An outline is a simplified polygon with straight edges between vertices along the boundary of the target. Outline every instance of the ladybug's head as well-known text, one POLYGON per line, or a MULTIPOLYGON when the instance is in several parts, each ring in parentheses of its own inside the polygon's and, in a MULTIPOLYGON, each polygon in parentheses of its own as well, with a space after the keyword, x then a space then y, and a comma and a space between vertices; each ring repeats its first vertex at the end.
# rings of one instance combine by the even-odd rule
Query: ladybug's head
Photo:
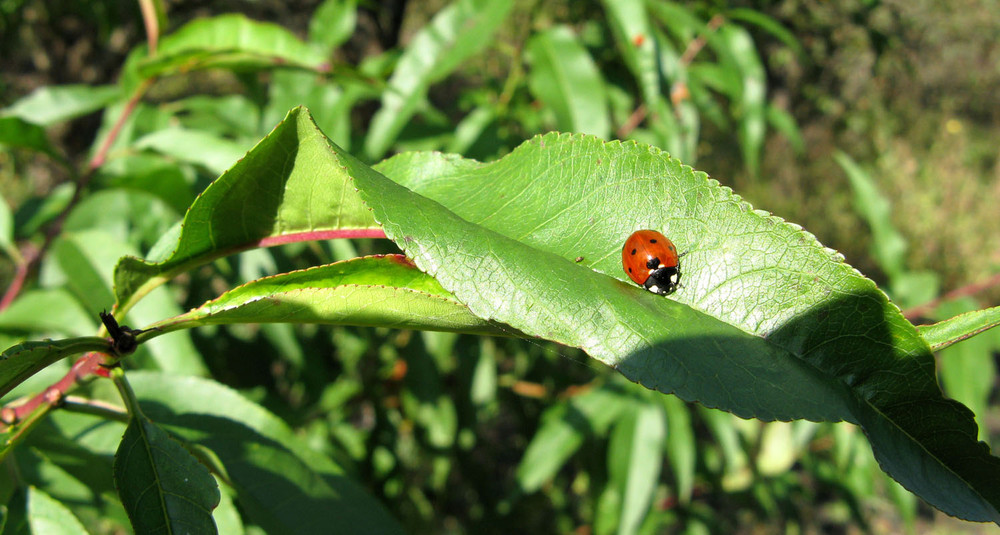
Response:
POLYGON ((643 286, 648 290, 659 295, 668 295, 676 291, 680 283, 680 278, 681 274, 678 266, 672 267, 661 267, 652 271, 643 286))

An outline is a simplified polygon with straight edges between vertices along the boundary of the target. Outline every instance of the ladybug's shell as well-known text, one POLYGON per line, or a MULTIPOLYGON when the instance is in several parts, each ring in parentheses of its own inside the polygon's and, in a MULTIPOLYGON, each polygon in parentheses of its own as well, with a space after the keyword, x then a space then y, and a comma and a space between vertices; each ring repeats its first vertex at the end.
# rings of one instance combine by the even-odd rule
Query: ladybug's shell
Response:
POLYGON ((658 269, 669 268, 677 268, 679 260, 676 248, 672 242, 662 234, 653 230, 639 230, 630 235, 626 241, 622 251, 622 261, 624 270, 631 280, 640 285, 645 285, 650 276, 654 274, 658 269))

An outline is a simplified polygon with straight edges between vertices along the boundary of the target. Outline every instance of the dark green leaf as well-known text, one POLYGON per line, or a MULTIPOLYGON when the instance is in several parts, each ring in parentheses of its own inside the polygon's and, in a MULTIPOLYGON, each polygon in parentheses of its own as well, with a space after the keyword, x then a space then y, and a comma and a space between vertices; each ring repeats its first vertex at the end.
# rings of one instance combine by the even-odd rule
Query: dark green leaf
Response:
POLYGON ((83 337, 54 341, 50 340, 25 342, 6 349, 0 356, 0 396, 4 395, 21 382, 40 370, 63 358, 82 354, 89 351, 98 351, 105 352, 109 351, 109 343, 106 339, 95 337, 83 337))
POLYGON ((11 116, 12 117, 0 117, 0 146, 32 149, 49 155, 56 159, 60 158, 57 152, 48 140, 45 130, 41 127, 27 122, 20 118, 11 116))
POLYGON ((168 429, 173 435, 210 450, 218 460, 237 494, 236 498, 243 511, 269 534, 298 534, 343 531, 363 533, 402 533, 402 529, 380 504, 349 478, 327 457, 318 452, 277 417, 228 388, 204 379, 145 372, 131 372, 128 377, 139 397, 146 414, 168 429))
POLYGON ((117 452, 114 467, 116 487, 136 533, 170 533, 213 534, 218 533, 211 512, 220 502, 218 485, 208 470, 183 447, 158 426, 142 416, 131 420, 117 452))

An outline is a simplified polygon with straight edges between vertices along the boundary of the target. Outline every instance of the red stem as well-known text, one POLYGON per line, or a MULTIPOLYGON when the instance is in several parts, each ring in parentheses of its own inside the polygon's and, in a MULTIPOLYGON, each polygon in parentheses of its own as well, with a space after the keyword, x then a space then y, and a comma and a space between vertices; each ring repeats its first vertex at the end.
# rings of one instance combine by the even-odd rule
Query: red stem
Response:
POLYGON ((957 288, 927 303, 903 311, 904 316, 911 321, 926 317, 933 312, 935 308, 944 302, 975 295, 993 287, 1000 286, 1000 273, 988 278, 989 279, 957 288))
POLYGON ((106 375, 108 371, 100 365, 105 361, 106 356, 101 353, 91 352, 86 354, 75 362, 68 373, 58 381, 34 396, 24 403, 13 407, 5 407, 0 413, 0 418, 4 423, 11 425, 25 418, 43 404, 56 405, 62 401, 69 389, 93 374, 106 375))

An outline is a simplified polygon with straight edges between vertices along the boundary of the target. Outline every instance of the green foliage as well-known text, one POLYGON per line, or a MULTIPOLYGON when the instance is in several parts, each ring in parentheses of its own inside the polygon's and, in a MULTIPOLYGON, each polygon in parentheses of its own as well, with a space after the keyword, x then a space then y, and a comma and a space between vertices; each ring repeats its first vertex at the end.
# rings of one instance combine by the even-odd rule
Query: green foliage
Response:
MULTIPOLYGON (((751 514, 761 522, 806 527, 827 502, 846 507, 851 523, 868 524, 864 500, 879 493, 910 523, 918 496, 952 516, 1000 523, 1000 463, 977 439, 988 439, 966 407, 942 397, 931 351, 997 326, 995 309, 964 314, 918 331, 874 284, 800 228, 759 210, 693 168, 704 122, 729 130, 750 174, 756 173, 769 126, 802 146, 794 119, 767 99, 766 68, 751 31, 772 36, 795 54, 804 54, 793 35, 768 16, 746 9, 704 12, 669 2, 595 1, 588 21, 534 19, 532 36, 510 21, 526 14, 505 0, 455 0, 427 18, 405 45, 347 63, 341 58, 363 13, 355 0, 327 0, 312 15, 305 41, 287 28, 234 14, 201 18, 131 50, 117 86, 47 86, 0 111, 0 143, 12 154, 45 154, 78 184, 0 212, 0 244, 17 271, 0 315, 0 389, 4 394, 2 460, 16 477, 0 482, 7 529, 53 532, 175 531, 242 533, 469 531, 570 532, 586 523, 597 533, 732 531, 751 514), (632 285, 619 266, 621 242, 639 227, 663 230, 685 251, 682 288, 666 299, 632 285), (99 110, 104 112, 86 165, 49 138, 45 129, 99 110), (121 328, 139 344, 134 355, 116 353, 95 320, 104 308, 143 331, 121 328), (201 94, 188 83, 201 75, 221 79, 225 94, 201 94), (458 79, 465 88, 446 103, 433 88, 458 79), (626 139, 545 132, 552 128, 626 139), (574 360, 577 348, 594 360, 574 360)), ((888 220, 890 207, 869 175, 841 154, 894 299, 916 304, 934 296, 935 286, 904 267, 905 242, 888 220)), ((988 405, 987 357, 997 346, 985 336, 955 347, 941 379, 948 392, 982 414, 988 405)))

